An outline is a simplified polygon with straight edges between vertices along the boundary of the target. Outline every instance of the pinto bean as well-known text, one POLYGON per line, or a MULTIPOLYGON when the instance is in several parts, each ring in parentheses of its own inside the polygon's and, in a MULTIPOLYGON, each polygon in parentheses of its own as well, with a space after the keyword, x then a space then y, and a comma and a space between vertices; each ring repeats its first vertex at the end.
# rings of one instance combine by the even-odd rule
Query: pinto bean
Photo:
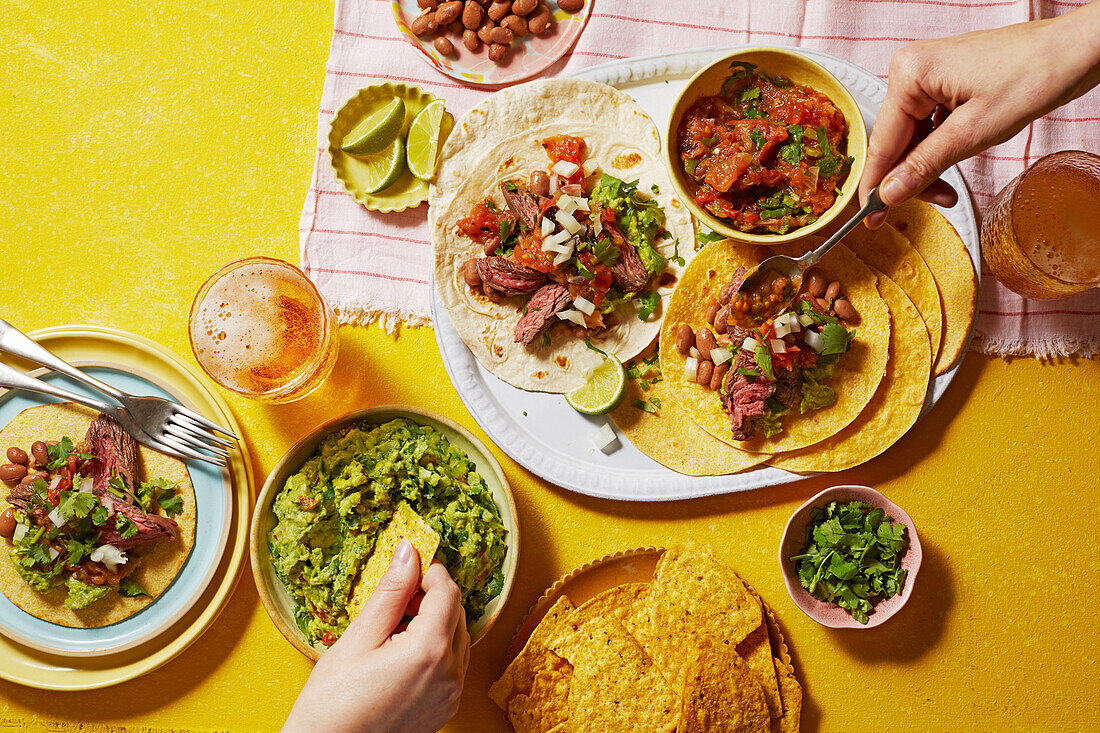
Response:
POLYGON ((825 293, 824 299, 828 301, 833 301, 840 295, 841 289, 841 283, 838 281, 832 281, 828 286, 825 293))
POLYGON ((434 11, 429 10, 412 21, 409 25, 411 31, 418 37, 429 35, 438 29, 439 25, 434 11))
POLYGON ((716 316, 721 306, 717 301, 713 301, 708 308, 707 313, 707 321, 713 326, 715 323, 716 316))
POLYGON ((710 380, 709 387, 712 391, 718 390, 721 386, 722 382, 730 368, 732 361, 730 360, 718 365, 716 365, 710 380))
POLYGON ((512 3, 512 13, 525 16, 535 10, 539 3, 539 0, 514 0, 512 3))
POLYGON ((463 32, 462 37, 465 47, 472 53, 477 53, 482 48, 482 43, 476 31, 467 29, 463 32))
POLYGON ((807 290, 812 297, 819 298, 823 296, 826 290, 828 283, 824 277, 819 273, 815 271, 810 273, 807 283, 807 290))
POLYGON ((19 482, 21 484, 30 484, 39 479, 47 480, 49 477, 49 473, 45 471, 33 471, 26 474, 19 482))
POLYGON ((838 318, 850 324, 855 325, 859 323, 860 319, 859 313, 847 299, 841 298, 833 302, 833 309, 838 318))
POLYGON ((692 346, 694 346, 695 336, 689 324, 681 324, 677 327, 676 334, 677 350, 683 355, 688 355, 692 346))
POLYGON ((717 347, 717 342, 714 335, 709 328, 699 328, 695 335, 695 347, 700 353, 700 358, 710 360, 710 350, 717 347))
POLYGON ((489 34, 497 26, 490 18, 486 17, 483 20, 481 25, 477 31, 477 34, 480 40, 486 44, 490 44, 493 42, 489 34))
POLYGON ((425 9, 434 10, 438 7, 438 0, 417 0, 417 4, 421 9, 425 9))
POLYGON ((33 467, 41 469, 46 467, 50 460, 46 443, 42 441, 35 441, 31 447, 31 454, 34 458, 33 467))
POLYGON ((13 446, 7 449, 6 455, 9 462, 26 466, 29 465, 29 457, 27 453, 21 449, 13 446))
POLYGON ((512 31, 515 37, 519 38, 523 38, 530 35, 527 21, 522 17, 514 14, 505 17, 501 22, 501 26, 512 31))
POLYGON ((489 18, 495 22, 499 22, 505 17, 512 13, 512 2, 496 1, 489 6, 488 13, 489 18))
POLYGON ((462 0, 450 0, 452 1, 440 4, 435 16, 435 20, 440 27, 448 24, 460 17, 463 12, 463 4, 462 0))
POLYGON ((21 481, 27 475, 28 471, 27 466, 21 464, 13 463, 0 466, 0 481, 10 484, 15 484, 21 481))
POLYGON ((814 302, 818 307, 819 310, 826 313, 830 311, 830 305, 828 301, 822 298, 815 298, 814 302))
POLYGON ((461 17, 462 24, 466 29, 475 30, 480 26, 485 14, 484 8, 474 0, 466 0, 464 8, 461 17))
POLYGON ((584 6, 585 0, 558 0, 558 5, 560 9, 566 12, 573 13, 581 10, 584 6))
POLYGON ((509 46, 501 43, 494 42, 490 46, 488 53, 489 59, 495 63, 503 62, 507 54, 509 46))
POLYGON ((494 43, 506 46, 510 44, 514 41, 515 35, 510 29, 500 26, 492 29, 489 34, 491 39, 494 43))
POLYGON ((13 538, 17 522, 14 516, 14 511, 13 507, 9 507, 0 513, 0 537, 7 539, 13 538))
POLYGON ((463 265, 463 276, 466 283, 470 288, 477 289, 482 285, 482 280, 477 270, 476 259, 470 259, 463 265))
POLYGON ((708 360, 700 360, 698 364, 696 382, 701 386, 710 389, 710 385, 714 371, 714 363, 708 360))
POLYGON ((722 306, 717 313, 713 324, 715 332, 719 334, 726 334, 728 329, 729 307, 727 306, 722 306))
POLYGON ((546 5, 540 4, 536 10, 528 16, 527 20, 530 32, 536 34, 541 34, 547 31, 551 27, 552 17, 552 13, 546 5))
POLYGON ((545 197, 549 197, 549 176, 544 170, 535 170, 531 172, 530 181, 530 192, 538 196, 545 197))
POLYGON ((492 256, 496 254, 496 250, 500 245, 500 240, 498 236, 490 236, 488 240, 484 243, 483 248, 484 254, 487 256, 492 256))
POLYGON ((726 285, 719 291, 718 302, 723 306, 728 304, 736 290, 732 281, 726 285))
POLYGON ((448 39, 442 36, 436 38, 433 44, 435 48, 441 55, 450 56, 455 53, 455 48, 452 42, 448 39))

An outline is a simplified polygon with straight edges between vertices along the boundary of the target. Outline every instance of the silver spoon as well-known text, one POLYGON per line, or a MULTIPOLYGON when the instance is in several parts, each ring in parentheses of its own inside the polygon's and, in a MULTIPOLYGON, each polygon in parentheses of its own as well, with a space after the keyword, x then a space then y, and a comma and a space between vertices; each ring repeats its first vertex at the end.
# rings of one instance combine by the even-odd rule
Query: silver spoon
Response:
POLYGON ((782 276, 788 278, 792 286, 786 289, 783 300, 776 303, 763 314, 752 315, 762 321, 788 308, 800 291, 804 274, 807 270, 819 262, 822 257, 870 214, 887 208, 878 196, 877 186, 868 193, 867 202, 849 221, 819 247, 798 258, 794 258, 784 255, 776 255, 766 259, 744 277, 734 296, 747 296, 762 285, 782 276))

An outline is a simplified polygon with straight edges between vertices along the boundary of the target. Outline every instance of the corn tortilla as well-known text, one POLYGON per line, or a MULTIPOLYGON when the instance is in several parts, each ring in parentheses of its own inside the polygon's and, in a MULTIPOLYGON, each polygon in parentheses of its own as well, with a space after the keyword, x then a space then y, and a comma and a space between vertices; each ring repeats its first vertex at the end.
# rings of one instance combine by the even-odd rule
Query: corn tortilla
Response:
MULTIPOLYGON (((140 564, 129 576, 151 595, 128 598, 112 593, 83 609, 73 610, 63 604, 69 591, 63 586, 42 595, 23 580, 8 555, 11 548, 11 540, 0 540, 5 557, 0 558, 0 591, 18 607, 37 618, 66 627, 87 628, 106 626, 126 619, 150 604, 169 587, 184 565, 194 544, 196 517, 195 495, 186 466, 180 461, 139 445, 136 472, 141 479, 162 478, 175 483, 183 503, 183 511, 173 517, 179 528, 177 539, 161 538, 144 546, 125 551, 129 559, 140 564)), ((54 403, 26 409, 21 412, 0 431, 0 445, 5 450, 13 445, 29 452, 31 443, 40 440, 49 442, 68 436, 74 443, 84 438, 90 423, 98 413, 73 403, 54 403)), ((0 498, 0 511, 10 505, 0 498)))
POLYGON ((420 565, 420 578, 425 574, 433 561, 440 541, 440 536, 427 521, 416 513, 407 502, 401 502, 393 514, 388 524, 379 533, 372 552, 362 567, 359 577, 351 591, 348 603, 348 615, 352 620, 358 615, 366 601, 374 592, 390 564, 397 545, 402 539, 408 539, 417 552, 420 565))
POLYGON ((531 694, 532 682, 540 670, 559 668, 562 660, 549 647, 550 640, 558 635, 560 630, 564 628, 565 619, 575 608, 570 599, 561 595, 540 621, 517 656, 507 667, 501 677, 490 687, 488 695, 501 709, 507 711, 509 703, 517 694, 531 694))
POLYGON ((899 286, 880 272, 878 287, 889 308, 892 324, 890 339, 890 356, 883 379, 874 396, 857 418, 835 435, 809 448, 771 456, 766 463, 786 470, 805 473, 843 470, 863 463, 880 454, 892 445, 916 422, 925 401, 930 377, 931 352, 927 331, 922 325, 919 312, 899 286))
POLYGON ((741 657, 756 679, 764 695, 769 716, 773 718, 781 717, 783 709, 778 685, 772 659, 772 650, 767 625, 763 621, 760 626, 737 645, 735 651, 741 657))
MULTIPOLYGON (((677 733, 766 733, 770 730, 770 717, 764 693, 753 672, 731 646, 706 642, 686 669, 683 687, 683 698, 677 733)), ((767 663, 772 664, 770 654, 767 663)))
POLYGON ((795 676, 793 670, 786 665, 777 658, 772 658, 781 693, 783 704, 783 717, 771 720, 771 733, 798 733, 800 726, 800 721, 803 693, 802 689, 795 676))
POLYGON ((934 276, 940 293, 943 311, 943 344, 933 367, 933 373, 937 376, 952 368, 961 355, 970 333, 977 301, 977 279, 972 259, 962 239, 948 220, 930 204, 914 199, 889 209, 887 221, 912 243, 926 261, 934 276))

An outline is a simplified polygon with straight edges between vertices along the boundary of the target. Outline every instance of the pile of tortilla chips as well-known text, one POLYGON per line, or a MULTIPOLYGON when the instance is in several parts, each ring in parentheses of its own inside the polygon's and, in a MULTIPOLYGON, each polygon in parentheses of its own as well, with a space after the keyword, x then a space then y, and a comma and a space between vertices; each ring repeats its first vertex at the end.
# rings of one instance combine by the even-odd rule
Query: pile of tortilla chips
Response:
MULTIPOLYGON (((977 297, 976 277, 969 252, 949 222, 930 205, 915 200, 890 209, 887 224, 874 231, 858 226, 816 266, 829 280, 838 279, 861 316, 850 351, 841 358, 839 372, 829 383, 837 392, 837 403, 803 416, 793 414, 784 419, 785 430, 774 438, 734 441, 717 393, 683 379, 683 359, 676 349, 673 331, 682 322, 696 329, 706 326, 706 308, 739 267, 750 269, 772 254, 799 255, 822 242, 814 237, 778 248, 752 247, 727 240, 707 245, 688 266, 667 308, 656 363, 635 362, 641 378, 631 380, 626 399, 610 416, 635 447, 669 468, 688 475, 721 475, 770 464, 794 472, 838 471, 861 464, 889 448, 916 422, 925 404, 931 379, 956 365, 969 335, 977 297), (657 410, 638 409, 638 404, 660 405, 657 410)), ((848 211, 837 220, 846 222, 848 211)))
POLYGON ((798 731, 802 692, 791 668, 777 657, 760 598, 706 546, 693 543, 668 549, 659 560, 651 582, 626 584, 608 589, 578 607, 562 594, 531 633, 526 644, 488 693, 503 710, 517 733, 676 731, 686 733, 709 731, 798 731))

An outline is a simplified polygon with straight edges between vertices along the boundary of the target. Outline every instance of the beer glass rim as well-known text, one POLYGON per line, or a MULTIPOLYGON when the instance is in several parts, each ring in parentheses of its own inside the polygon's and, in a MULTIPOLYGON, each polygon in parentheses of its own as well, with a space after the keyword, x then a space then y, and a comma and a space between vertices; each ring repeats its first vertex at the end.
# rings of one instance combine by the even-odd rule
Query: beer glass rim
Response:
POLYGON ((324 359, 334 326, 332 310, 327 300, 306 273, 292 263, 273 257, 258 255, 229 262, 207 277, 194 296, 189 312, 188 323, 188 337, 192 352, 204 374, 222 387, 236 394, 251 398, 272 399, 294 391, 302 381, 309 378, 317 367, 317 362, 324 359), (214 284, 231 272, 246 266, 256 264, 270 265, 289 270, 299 276, 322 304, 323 328, 322 343, 326 348, 321 349, 311 359, 310 368, 304 371, 301 377, 271 392, 259 393, 244 392, 227 385, 213 376, 203 365, 197 351, 192 328, 196 315, 196 311, 214 284))

